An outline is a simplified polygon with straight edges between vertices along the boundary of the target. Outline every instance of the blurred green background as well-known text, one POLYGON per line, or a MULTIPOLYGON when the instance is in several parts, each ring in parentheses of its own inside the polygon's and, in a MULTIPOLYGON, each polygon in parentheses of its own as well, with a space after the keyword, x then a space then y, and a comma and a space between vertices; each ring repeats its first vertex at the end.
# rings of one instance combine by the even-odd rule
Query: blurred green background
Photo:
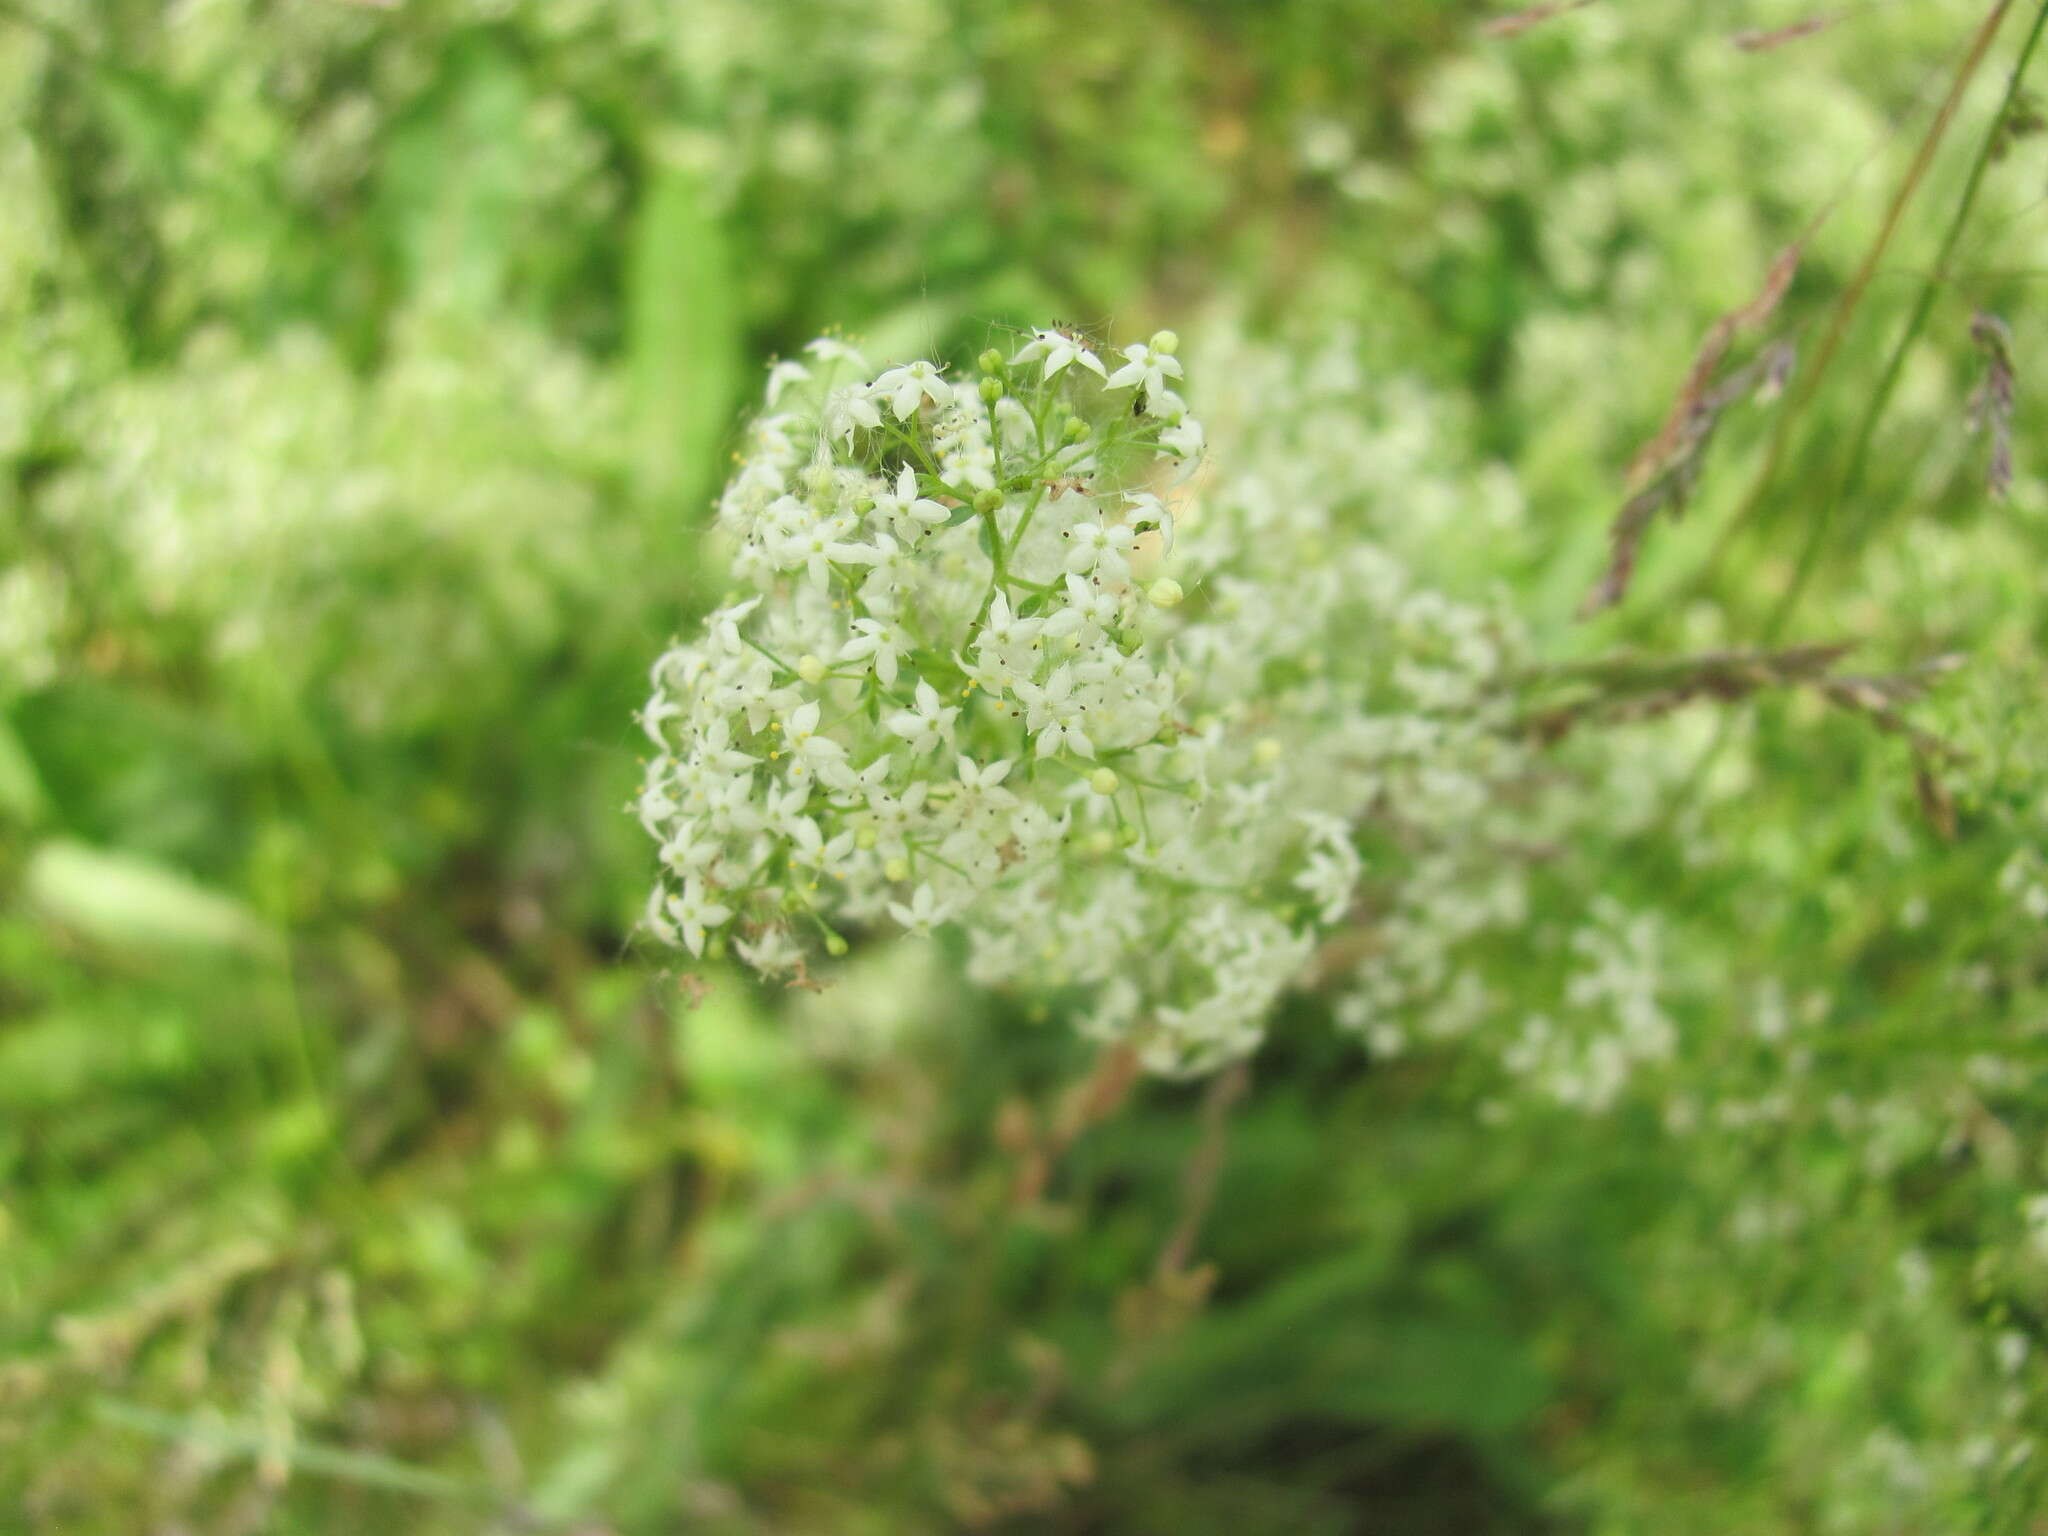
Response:
MULTIPOLYGON (((2048 973, 2048 731, 2041 718, 2048 429, 2029 389, 2048 167, 2030 92, 2008 93, 2036 8, 1945 0, 1857 7, 1809 37, 1747 38, 1819 16, 1801 4, 1616 0, 1498 27, 1502 7, 1353 0, 0 0, 0 1524, 47 1532, 1822 1532, 2041 1531, 2048 1298, 2043 1005, 2048 973), (1552 661, 1848 639, 1872 675, 1963 659, 1911 718, 1940 748, 1798 690, 1575 737, 1634 789, 1546 874, 1548 899, 1617 935, 1679 1028, 1680 1050, 1596 1113, 1518 1088, 1504 1029, 1375 1060, 1308 995, 1290 1005, 1235 1105, 1162 1082, 1095 1118, 1074 1097, 1091 1057, 1060 1022, 966 990, 944 945, 873 947, 824 995, 784 995, 719 972, 700 1007, 633 932, 653 853, 627 814, 646 665, 721 589, 700 530, 766 361, 838 328, 879 358, 969 359, 1001 328, 1056 319, 1114 331, 1243 329, 1286 348, 1350 335, 1450 481, 1514 476, 1523 515, 1427 553, 1433 579, 1504 596, 1552 661), (1628 601, 1582 624, 1630 457, 1662 422, 1702 336, 1802 237, 1805 257, 1768 331, 1802 348, 1787 404, 1730 410, 1684 521, 1654 528, 1628 601), (2019 373, 2011 494, 1988 493, 1973 314, 2006 320, 2019 373), (1956 110, 1886 244, 1886 216, 1959 77, 1956 110)), ((1563 960, 1535 938, 1475 956, 1475 984, 1514 998, 1554 985, 1563 960)))

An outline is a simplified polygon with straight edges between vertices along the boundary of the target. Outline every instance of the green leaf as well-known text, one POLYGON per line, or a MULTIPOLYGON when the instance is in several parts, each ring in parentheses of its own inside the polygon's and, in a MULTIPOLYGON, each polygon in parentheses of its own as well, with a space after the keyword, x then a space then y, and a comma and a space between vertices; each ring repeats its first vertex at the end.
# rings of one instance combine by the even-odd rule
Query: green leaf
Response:
POLYGON ((389 153, 383 188, 406 291, 436 308, 480 317, 502 308, 514 241, 516 216, 528 172, 520 145, 531 92, 518 68, 497 49, 477 49, 460 55, 432 107, 398 133, 389 153))
POLYGON ((130 854, 99 849, 70 840, 55 839, 43 842, 31 856, 22 882, 30 905, 47 918, 109 948, 125 952, 260 953, 274 949, 277 936, 252 910, 231 898, 208 889, 173 870, 130 854))
POLYGON ((0 817, 29 825, 37 824, 48 815, 50 808, 48 797, 34 763, 12 725, 4 716, 0 716, 0 817))
POLYGON ((673 503, 706 493, 717 472, 719 452, 739 398, 743 339, 727 235, 708 206, 696 171, 676 163, 657 163, 651 170, 632 235, 628 269, 630 379, 636 474, 642 494, 650 500, 673 503))

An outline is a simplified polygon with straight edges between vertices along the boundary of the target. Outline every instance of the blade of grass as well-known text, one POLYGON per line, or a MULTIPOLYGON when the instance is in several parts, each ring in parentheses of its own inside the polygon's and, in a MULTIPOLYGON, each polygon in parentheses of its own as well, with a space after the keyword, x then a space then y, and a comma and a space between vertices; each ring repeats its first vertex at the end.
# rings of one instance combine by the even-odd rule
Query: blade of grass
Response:
MULTIPOLYGON (((496 1492, 481 1485, 367 1452, 354 1451, 299 1441, 286 1450, 283 1457, 295 1471, 416 1496, 470 1503, 495 1504, 502 1501, 496 1492)), ((271 1439, 255 1429, 168 1414, 103 1397, 94 1404, 94 1415, 106 1424, 232 1456, 256 1458, 274 1449, 271 1439)))
MULTIPOLYGON (((2024 76, 2048 23, 2048 0, 2043 0, 2018 53, 1998 109, 1976 155, 1932 269, 1926 275, 1912 309, 1861 418, 1836 500, 1842 504, 1851 501, 1862 485, 1875 432, 1898 382, 1906 355, 1923 330, 1940 288, 1951 280, 1954 259, 1998 143, 1999 127, 2007 120, 2022 87, 2024 76)), ((1846 530, 1850 543, 1858 543, 1872 521, 1868 512, 1855 516, 1854 526, 1846 530)))
MULTIPOLYGON (((1968 90, 2011 9, 2011 0, 1996 0, 1979 27, 1947 93, 1887 209, 1883 223, 1840 300, 1811 367, 1802 374, 1799 389, 1775 424, 1764 462, 1737 521, 1745 520, 1760 506, 1784 454, 1793 421, 1812 400, 1827 369, 1836 356, 1873 277, 1968 90)), ((1765 624, 1760 640, 1767 645, 1781 632, 1807 582, 1842 499, 1840 491, 1823 502, 1808 525, 1794 574, 1765 624)), ((2004 107, 1986 130, 1986 143, 1995 138, 2004 114, 2004 107)))
MULTIPOLYGON (((1813 363, 1802 372, 1799 389, 1776 420, 1763 462, 1744 501, 1723 531, 1709 565, 1760 507, 1783 458, 1793 421, 1812 399, 1882 261, 1905 210, 1926 173, 1970 83, 1974 79, 2011 8, 2011 0, 1997 0, 1980 23, 1940 105, 1888 207, 1882 226, 1850 281, 1813 363)), ((1792 579, 1766 621, 1757 643, 1768 646, 1782 632, 1812 571, 1840 495, 1823 502, 1809 526, 1792 579)), ((1671 798, 1663 819, 1666 828, 1672 826, 1694 799, 1730 737, 1734 716, 1723 715, 1710 742, 1671 798)), ((2004 106, 1986 129, 1986 143, 1995 139, 2006 112, 2004 106)), ((2019 64, 2022 69, 2038 36, 2040 14, 2019 64)), ((1963 211, 1975 200, 1973 191, 1963 211)))

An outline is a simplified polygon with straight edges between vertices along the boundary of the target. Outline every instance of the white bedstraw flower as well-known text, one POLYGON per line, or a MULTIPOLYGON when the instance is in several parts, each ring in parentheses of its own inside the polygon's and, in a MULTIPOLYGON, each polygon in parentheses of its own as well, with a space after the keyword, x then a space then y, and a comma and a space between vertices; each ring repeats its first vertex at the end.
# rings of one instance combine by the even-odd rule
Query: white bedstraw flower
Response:
POLYGON ((907 420, 927 401, 941 407, 952 403, 954 396, 953 388, 930 362, 919 360, 887 371, 876 379, 869 389, 870 396, 886 400, 894 414, 900 419, 907 420))
POLYGON ((847 749, 840 742, 819 732, 821 706, 814 701, 799 706, 788 717, 784 737, 791 760, 787 771, 792 778, 801 778, 811 773, 831 777, 844 761, 847 749))
POLYGON ((1125 347, 1121 353, 1128 361, 1108 377, 1107 384, 1110 388, 1142 387, 1150 394, 1161 394, 1169 390, 1166 379, 1183 377, 1183 369, 1178 359, 1169 353, 1157 352, 1145 344, 1137 343, 1125 347))
POLYGON ((716 928, 726 922, 732 914, 730 907, 707 899, 702 882, 693 874, 686 881, 680 894, 670 896, 667 903, 667 917, 681 936, 684 944, 693 955, 701 956, 704 951, 707 930, 716 928))
POLYGON ((810 371, 802 364, 793 360, 783 360, 771 365, 765 396, 769 406, 774 406, 787 386, 810 378, 810 371))
POLYGON ((950 739, 953 722, 961 712, 957 706, 943 706, 938 692, 927 682, 920 680, 915 688, 915 709, 899 711, 888 719, 888 728, 906 741, 913 754, 921 755, 935 749, 950 739))
POLYGON ((839 649, 840 660, 867 661, 883 686, 892 687, 897 680, 901 659, 906 643, 900 630, 886 621, 870 618, 853 620, 854 635, 839 649))
POLYGON ((951 514, 948 508, 936 500, 919 497, 915 470, 907 464, 900 470, 894 489, 874 496, 875 515, 884 520, 901 536, 909 539, 947 522, 951 514))
POLYGON ((1077 340, 1055 330, 1034 331, 1031 340, 1011 358, 1012 365, 1020 365, 1043 358, 1042 379, 1050 380, 1071 365, 1076 364, 1096 374, 1098 378, 1107 378, 1105 367, 1097 355, 1077 340))
POLYGON ((828 395, 824 409, 824 426, 828 435, 850 445, 856 430, 878 430, 882 421, 881 412, 864 388, 857 386, 843 386, 828 395))
POLYGON ((1067 569, 1076 574, 1095 573, 1101 581, 1122 582, 1129 578, 1128 557, 1136 537, 1135 531, 1126 524, 1105 524, 1083 521, 1070 530, 1070 547, 1066 563, 1067 569))
POLYGON ((998 807, 1015 804, 1015 796, 1001 787, 1014 765, 1009 760, 1000 760, 980 765, 970 758, 962 755, 957 762, 958 779, 962 792, 987 806, 998 807))
POLYGON ((831 337, 819 337, 806 344, 805 351, 822 363, 845 362, 856 374, 865 374, 871 371, 866 360, 857 349, 840 339, 831 337))
POLYGON ((887 905, 892 918, 913 933, 926 934, 950 915, 947 906, 938 897, 929 883, 922 883, 915 889, 910 904, 892 901, 887 905))
POLYGON ((1044 686, 1027 681, 1018 682, 1015 693, 1026 705, 1026 727, 1034 736, 1034 755, 1043 759, 1065 750, 1085 758, 1094 757, 1094 747, 1083 728, 1085 705, 1075 693, 1075 670, 1069 665, 1057 669, 1044 686))

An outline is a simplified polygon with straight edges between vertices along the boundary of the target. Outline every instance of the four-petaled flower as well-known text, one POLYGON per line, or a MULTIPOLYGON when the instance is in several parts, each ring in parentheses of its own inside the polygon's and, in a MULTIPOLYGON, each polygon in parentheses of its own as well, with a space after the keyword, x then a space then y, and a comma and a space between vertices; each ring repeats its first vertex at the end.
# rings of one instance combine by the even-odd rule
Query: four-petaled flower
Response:
POLYGON ((1118 584, 1129 579, 1128 558, 1136 537, 1135 529, 1125 524, 1105 524, 1084 520, 1069 530, 1070 546, 1066 562, 1067 570, 1077 574, 1094 573, 1101 580, 1118 584))
POLYGON ((777 402, 784 389, 791 384, 810 379, 810 372, 802 363, 792 360, 782 360, 772 365, 766 389, 766 402, 772 408, 777 402))
POLYGON ((885 688, 893 686, 898 675, 900 660, 908 645, 899 629, 890 623, 875 618, 862 618, 853 621, 854 636, 846 642, 840 653, 840 660, 869 660, 875 675, 885 688))
POLYGON ((940 696, 930 683, 920 680, 915 689, 915 709, 900 711, 890 716, 887 724, 891 732, 905 739, 914 755, 921 755, 934 749, 950 738, 953 723, 961 711, 956 707, 943 706, 940 696))
POLYGON ((820 705, 813 700, 800 706, 788 715, 784 733, 785 744, 791 760, 788 771, 792 778, 801 778, 809 772, 828 778, 835 777, 843 768, 846 748, 838 741, 819 733, 820 705))
POLYGON ((669 896, 666 903, 667 917, 692 955, 703 956, 707 931, 722 924, 733 915, 730 908, 707 897, 702 881, 693 875, 686 879, 683 892, 669 896))
POLYGON ((1054 330, 1039 330, 1034 332, 1031 340, 1012 357, 1012 365, 1020 365, 1043 357, 1042 378, 1051 379, 1071 365, 1076 364, 1093 372, 1100 378, 1106 378, 1105 367, 1095 353, 1071 337, 1054 330))
POLYGON ((918 496, 916 472, 907 464, 900 469, 894 491, 881 494, 874 498, 877 513, 889 520, 899 534, 912 537, 948 520, 951 514, 948 508, 938 501, 918 496))
POLYGON ((887 906, 892 918, 914 934, 926 934, 951 915, 948 904, 940 901, 929 882, 918 884, 908 905, 892 900, 887 906))
POLYGON ((1016 687, 1017 696, 1026 704, 1026 728, 1035 734, 1034 754, 1041 759, 1053 756, 1063 748, 1085 758, 1093 758, 1095 748, 1079 722, 1084 706, 1074 696, 1075 674, 1070 666, 1061 666, 1043 686, 1027 681, 1020 681, 1016 687))
POLYGON ((885 399, 898 419, 909 419, 927 400, 937 407, 949 404, 953 398, 953 388, 930 362, 919 360, 887 371, 878 377, 870 387, 869 393, 876 398, 885 399))
POLYGON ((1170 353, 1156 352, 1144 343, 1136 343, 1123 348, 1126 363, 1109 376, 1106 384, 1111 388, 1140 386, 1150 394, 1158 394, 1168 390, 1167 378, 1182 378, 1183 370, 1178 360, 1170 353))

